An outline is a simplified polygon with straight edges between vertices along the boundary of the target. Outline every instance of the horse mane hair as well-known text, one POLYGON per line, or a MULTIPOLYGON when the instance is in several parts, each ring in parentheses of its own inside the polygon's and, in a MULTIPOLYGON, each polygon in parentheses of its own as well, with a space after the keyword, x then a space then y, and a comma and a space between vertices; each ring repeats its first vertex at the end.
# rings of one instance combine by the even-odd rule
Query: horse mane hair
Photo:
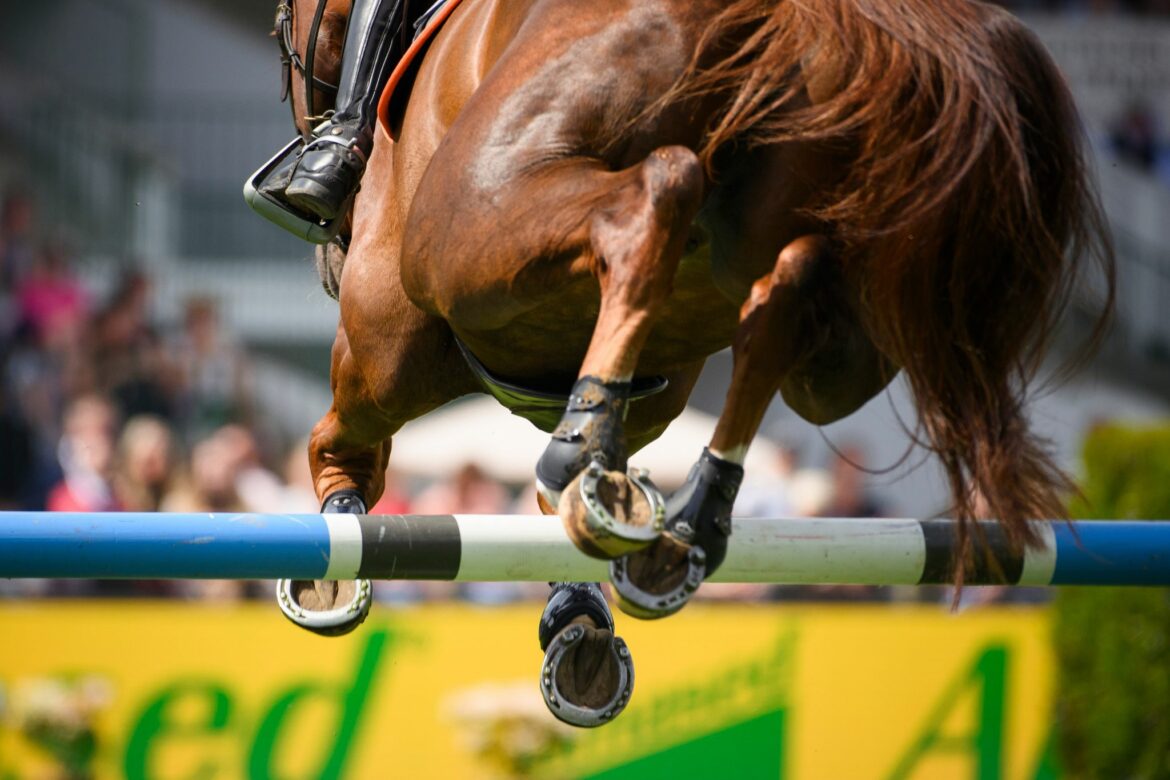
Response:
POLYGON ((1027 392, 1057 325, 1085 271, 1097 268, 1103 293, 1091 338, 1069 366, 1081 362, 1100 341, 1113 306, 1114 258, 1101 209, 1088 177, 1079 120, 1067 87, 1043 46, 1016 18, 992 5, 956 0, 732 0, 707 29, 690 68, 665 100, 725 95, 725 108, 712 119, 700 156, 716 172, 720 151, 737 146, 815 141, 840 150, 849 162, 845 174, 808 211, 830 227, 843 252, 844 271, 860 290, 862 323, 878 348, 904 369, 930 449, 937 453, 949 481, 961 540, 954 578, 959 586, 976 553, 977 518, 998 518, 1016 549, 1040 544, 1027 518, 1063 519, 1072 484, 1028 425, 1024 410, 1027 392))

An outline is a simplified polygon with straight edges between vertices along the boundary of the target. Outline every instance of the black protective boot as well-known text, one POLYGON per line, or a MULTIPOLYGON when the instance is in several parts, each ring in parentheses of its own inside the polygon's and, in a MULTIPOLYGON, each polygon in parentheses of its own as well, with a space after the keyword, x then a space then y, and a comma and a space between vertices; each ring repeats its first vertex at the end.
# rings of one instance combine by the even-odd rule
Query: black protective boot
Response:
POLYGON ((299 209, 328 222, 343 214, 349 200, 357 190, 369 155, 372 149, 377 105, 381 90, 405 50, 404 21, 401 10, 402 0, 354 0, 346 34, 338 92, 334 111, 327 121, 314 130, 314 139, 306 146, 283 194, 284 199, 299 209))

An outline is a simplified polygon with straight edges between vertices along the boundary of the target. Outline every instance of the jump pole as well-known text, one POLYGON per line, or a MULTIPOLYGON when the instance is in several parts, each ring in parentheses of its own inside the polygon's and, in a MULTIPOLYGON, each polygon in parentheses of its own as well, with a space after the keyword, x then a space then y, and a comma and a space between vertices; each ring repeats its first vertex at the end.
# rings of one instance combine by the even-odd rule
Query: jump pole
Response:
MULTIPOLYGON (((71 513, 0 512, 0 578, 245 579, 377 579, 479 581, 591 581, 607 579, 607 563, 586 557, 573 546, 555 516, 395 515, 384 516, 247 514, 71 513)), ((710 581, 739 583, 913 585, 949 582, 956 541, 956 524, 946 520, 872 519, 742 519, 736 520, 727 559, 710 581)), ((1047 548, 1013 557, 998 526, 986 524, 987 537, 1008 585, 1170 585, 1170 522, 1086 521, 1070 524, 1036 522, 1047 548)), ((991 566, 980 565, 966 581, 971 584, 1000 582, 991 566)))

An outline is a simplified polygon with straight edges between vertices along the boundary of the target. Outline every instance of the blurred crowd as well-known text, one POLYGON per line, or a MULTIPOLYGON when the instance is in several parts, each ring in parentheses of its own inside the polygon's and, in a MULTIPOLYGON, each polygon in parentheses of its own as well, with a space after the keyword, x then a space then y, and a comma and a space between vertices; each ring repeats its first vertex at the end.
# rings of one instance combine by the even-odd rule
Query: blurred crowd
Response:
MULTIPOLYGON (((244 458, 256 450, 245 442, 252 416, 247 354, 219 325, 214 300, 196 297, 187 301, 182 322, 165 328, 152 320, 151 279, 139 270, 124 271, 104 300, 94 300, 79 278, 68 246, 44 237, 38 229, 34 202, 16 192, 5 197, 0 207, 0 406, 5 433, 6 485, 0 500, 7 506, 79 511, 152 510, 199 489, 200 480, 212 477, 196 473, 205 450, 231 440, 244 458)), ((213 505, 224 499, 209 492, 202 499, 213 505)))
MULTIPOLYGON (((304 440, 289 442, 259 431, 246 349, 221 325, 214 300, 195 296, 185 303, 180 323, 154 322, 151 279, 139 270, 125 271, 107 295, 96 298, 78 276, 73 255, 64 244, 45 239, 37 224, 35 203, 16 191, 0 202, 0 509, 99 512, 113 511, 311 513, 317 510, 304 440)), ((793 451, 783 449, 772 473, 745 484, 735 510, 739 516, 883 516, 883 507, 866 491, 865 453, 857 446, 845 446, 827 468, 809 468, 793 451)), ((409 481, 388 473, 386 493, 371 511, 378 514, 538 514, 534 489, 497 483, 469 462, 447 479, 431 483, 409 481)), ((162 581, 0 580, 0 597, 81 596, 170 597, 219 601, 271 597, 271 583, 228 581, 162 581)), ((456 597, 488 605, 547 596, 544 583, 387 582, 374 585, 377 599, 398 604, 456 597)), ((707 585, 703 598, 749 600, 887 600, 889 589, 870 587, 779 587, 759 585, 707 585)))
POLYGON ((1170 187, 1170 144, 1163 140, 1163 120, 1150 101, 1134 100, 1116 116, 1107 129, 1107 147, 1116 159, 1135 169, 1152 176, 1166 187, 1170 187))
MULTIPOLYGON (((1117 160, 1152 177, 1166 187, 1170 187, 1170 136, 1167 132, 1166 119, 1158 100, 1148 95, 1137 94, 1119 111, 1106 122, 1103 131, 1104 148, 1117 160)), ((1030 11, 1063 13, 1071 16, 1116 15, 1133 15, 1170 18, 1170 0, 995 0, 1001 5, 1015 12, 1025 13, 1030 11)))

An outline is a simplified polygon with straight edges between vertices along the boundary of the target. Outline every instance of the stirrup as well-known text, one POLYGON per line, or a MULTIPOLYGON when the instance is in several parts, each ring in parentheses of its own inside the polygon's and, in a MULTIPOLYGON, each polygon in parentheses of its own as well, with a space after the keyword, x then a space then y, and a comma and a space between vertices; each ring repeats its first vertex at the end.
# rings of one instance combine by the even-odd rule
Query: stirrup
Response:
POLYGON ((344 217, 340 216, 327 222, 305 213, 288 203, 278 199, 265 190, 265 184, 276 177, 290 175, 305 147, 305 141, 298 135, 245 181, 243 191, 246 204, 261 216, 301 239, 316 244, 326 244, 333 240, 340 231, 344 217))

